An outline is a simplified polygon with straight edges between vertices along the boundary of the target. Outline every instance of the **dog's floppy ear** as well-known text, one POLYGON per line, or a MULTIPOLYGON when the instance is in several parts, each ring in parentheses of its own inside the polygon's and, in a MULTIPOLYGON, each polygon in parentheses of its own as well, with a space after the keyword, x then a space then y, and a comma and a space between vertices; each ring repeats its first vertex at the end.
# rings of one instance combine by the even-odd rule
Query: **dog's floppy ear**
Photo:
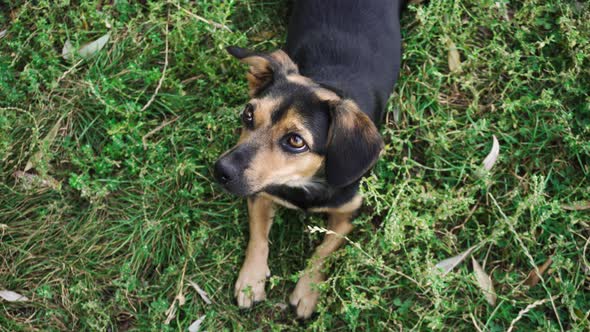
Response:
POLYGON ((247 79, 249 84, 250 95, 254 96, 274 81, 277 75, 281 75, 298 74, 298 69, 295 64, 284 51, 278 50, 271 53, 260 53, 234 46, 230 46, 226 48, 229 53, 244 63, 249 65, 249 71, 247 75, 247 79))
POLYGON ((383 141, 373 121, 359 109, 356 103, 349 99, 327 100, 330 110, 331 121, 329 142, 327 147, 325 161, 325 171, 328 184, 338 187, 343 187, 352 183, 364 175, 376 162, 383 147, 383 141))

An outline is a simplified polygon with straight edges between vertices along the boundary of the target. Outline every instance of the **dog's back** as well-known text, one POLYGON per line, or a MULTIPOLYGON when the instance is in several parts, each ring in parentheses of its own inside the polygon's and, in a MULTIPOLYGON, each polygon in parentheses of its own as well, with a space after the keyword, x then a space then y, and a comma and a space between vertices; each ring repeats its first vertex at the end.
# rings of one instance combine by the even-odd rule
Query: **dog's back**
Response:
POLYGON ((393 0, 295 0, 289 26, 286 51, 299 67, 301 73, 355 100, 363 111, 375 122, 379 122, 381 115, 398 75, 401 57, 401 40, 399 18, 401 1, 393 0))

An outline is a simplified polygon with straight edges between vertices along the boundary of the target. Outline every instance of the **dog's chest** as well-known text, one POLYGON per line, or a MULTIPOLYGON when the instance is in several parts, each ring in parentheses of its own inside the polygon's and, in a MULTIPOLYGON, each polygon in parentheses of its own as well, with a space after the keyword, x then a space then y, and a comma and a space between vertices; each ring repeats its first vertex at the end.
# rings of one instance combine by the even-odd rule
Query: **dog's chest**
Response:
POLYGON ((273 186, 268 188, 261 194, 270 199, 277 204, 292 209, 296 209, 311 212, 326 212, 343 207, 347 210, 354 205, 355 209, 359 207, 361 199, 357 193, 358 189, 358 182, 344 188, 340 188, 335 190, 331 190, 326 188, 306 188, 282 186, 273 186))

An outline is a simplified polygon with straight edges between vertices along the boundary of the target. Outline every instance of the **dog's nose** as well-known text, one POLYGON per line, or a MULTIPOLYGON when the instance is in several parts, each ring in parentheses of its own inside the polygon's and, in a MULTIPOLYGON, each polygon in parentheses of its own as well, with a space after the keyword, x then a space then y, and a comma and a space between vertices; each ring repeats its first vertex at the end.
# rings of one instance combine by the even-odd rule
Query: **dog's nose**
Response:
POLYGON ((215 163, 214 168, 214 176, 217 181, 221 184, 224 185, 230 182, 231 180, 230 171, 228 165, 225 164, 222 158, 215 163))

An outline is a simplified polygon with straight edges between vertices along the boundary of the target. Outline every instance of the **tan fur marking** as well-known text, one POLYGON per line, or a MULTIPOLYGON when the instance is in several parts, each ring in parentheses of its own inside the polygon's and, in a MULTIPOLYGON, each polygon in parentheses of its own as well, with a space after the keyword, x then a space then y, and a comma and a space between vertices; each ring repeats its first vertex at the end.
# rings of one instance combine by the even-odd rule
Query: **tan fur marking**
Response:
POLYGON ((266 82, 271 79, 272 73, 269 60, 261 56, 250 56, 242 59, 241 58, 241 62, 249 65, 249 71, 246 76, 248 82, 249 90, 249 94, 252 96, 258 88, 266 82))
POLYGON ((276 61, 281 67, 281 68, 284 73, 290 72, 298 72, 298 68, 297 66, 284 51, 280 50, 278 50, 271 53, 270 52, 270 57, 276 61))
POLYGON ((359 194, 357 194, 348 202, 341 205, 337 207, 325 207, 313 208, 309 210, 310 212, 321 213, 350 213, 355 211, 359 209, 362 204, 362 196, 359 194))
POLYGON ((292 209, 299 209, 296 206, 280 198, 269 194, 264 192, 261 192, 259 195, 264 197, 274 202, 275 203, 287 208, 292 209))
POLYGON ((330 90, 322 88, 317 88, 314 92, 318 99, 325 101, 329 101, 334 102, 338 101, 341 99, 337 94, 330 90))
POLYGON ((279 150, 279 147, 273 144, 270 148, 268 146, 260 150, 256 155, 245 172, 246 177, 253 190, 257 191, 271 184, 286 184, 303 180, 312 177, 322 165, 324 157, 308 152, 297 155, 290 155, 279 150))
POLYGON ((260 196, 247 199, 248 201, 250 238, 249 240, 244 263, 240 271, 238 279, 235 286, 235 294, 239 306, 243 308, 251 307, 254 302, 264 300, 266 296, 264 288, 265 280, 270 274, 267 261, 269 249, 268 244, 268 237, 274 214, 274 207, 272 201, 260 196))
POLYGON ((337 234, 327 234, 324 239, 321 245, 317 247, 311 261, 290 297, 290 303, 296 307, 297 316, 301 318, 309 318, 314 311, 318 301, 319 293, 313 286, 325 280, 324 267, 326 258, 341 246, 345 241, 344 237, 354 228, 351 221, 352 213, 330 213, 328 221, 328 229, 337 234))
POLYGON ((250 71, 256 76, 257 76, 262 73, 266 72, 270 70, 269 65, 270 67, 270 64, 268 60, 261 56, 249 56, 242 59, 241 58, 241 62, 242 62, 249 65, 250 67, 250 71))
POLYGON ((258 133, 251 139, 257 139, 258 151, 250 163, 244 174, 253 191, 257 191, 271 184, 287 184, 291 183, 304 182, 315 174, 323 164, 324 157, 308 151, 300 154, 290 154, 282 150, 278 143, 281 138, 288 133, 296 132, 301 135, 308 145, 313 146, 313 136, 306 128, 302 120, 295 109, 290 109, 281 120, 266 131, 258 133))
POLYGON ((298 133, 307 143, 310 147, 313 146, 313 135, 309 132, 304 124, 303 120, 299 114, 296 109, 289 109, 280 121, 272 128, 273 132, 273 136, 280 137, 288 133, 298 133))
POLYGON ((291 74, 293 75, 288 75, 287 78, 288 81, 299 85, 308 86, 314 86, 316 85, 311 79, 301 75, 295 74, 291 74))
POLYGON ((342 113, 338 114, 340 124, 345 128, 351 129, 360 126, 359 120, 364 114, 359 110, 357 104, 350 100, 343 100, 340 106, 338 111, 342 113))
POLYGON ((249 102, 254 106, 254 128, 266 127, 271 125, 271 116, 273 112, 282 102, 282 98, 267 96, 260 99, 254 99, 249 102))

